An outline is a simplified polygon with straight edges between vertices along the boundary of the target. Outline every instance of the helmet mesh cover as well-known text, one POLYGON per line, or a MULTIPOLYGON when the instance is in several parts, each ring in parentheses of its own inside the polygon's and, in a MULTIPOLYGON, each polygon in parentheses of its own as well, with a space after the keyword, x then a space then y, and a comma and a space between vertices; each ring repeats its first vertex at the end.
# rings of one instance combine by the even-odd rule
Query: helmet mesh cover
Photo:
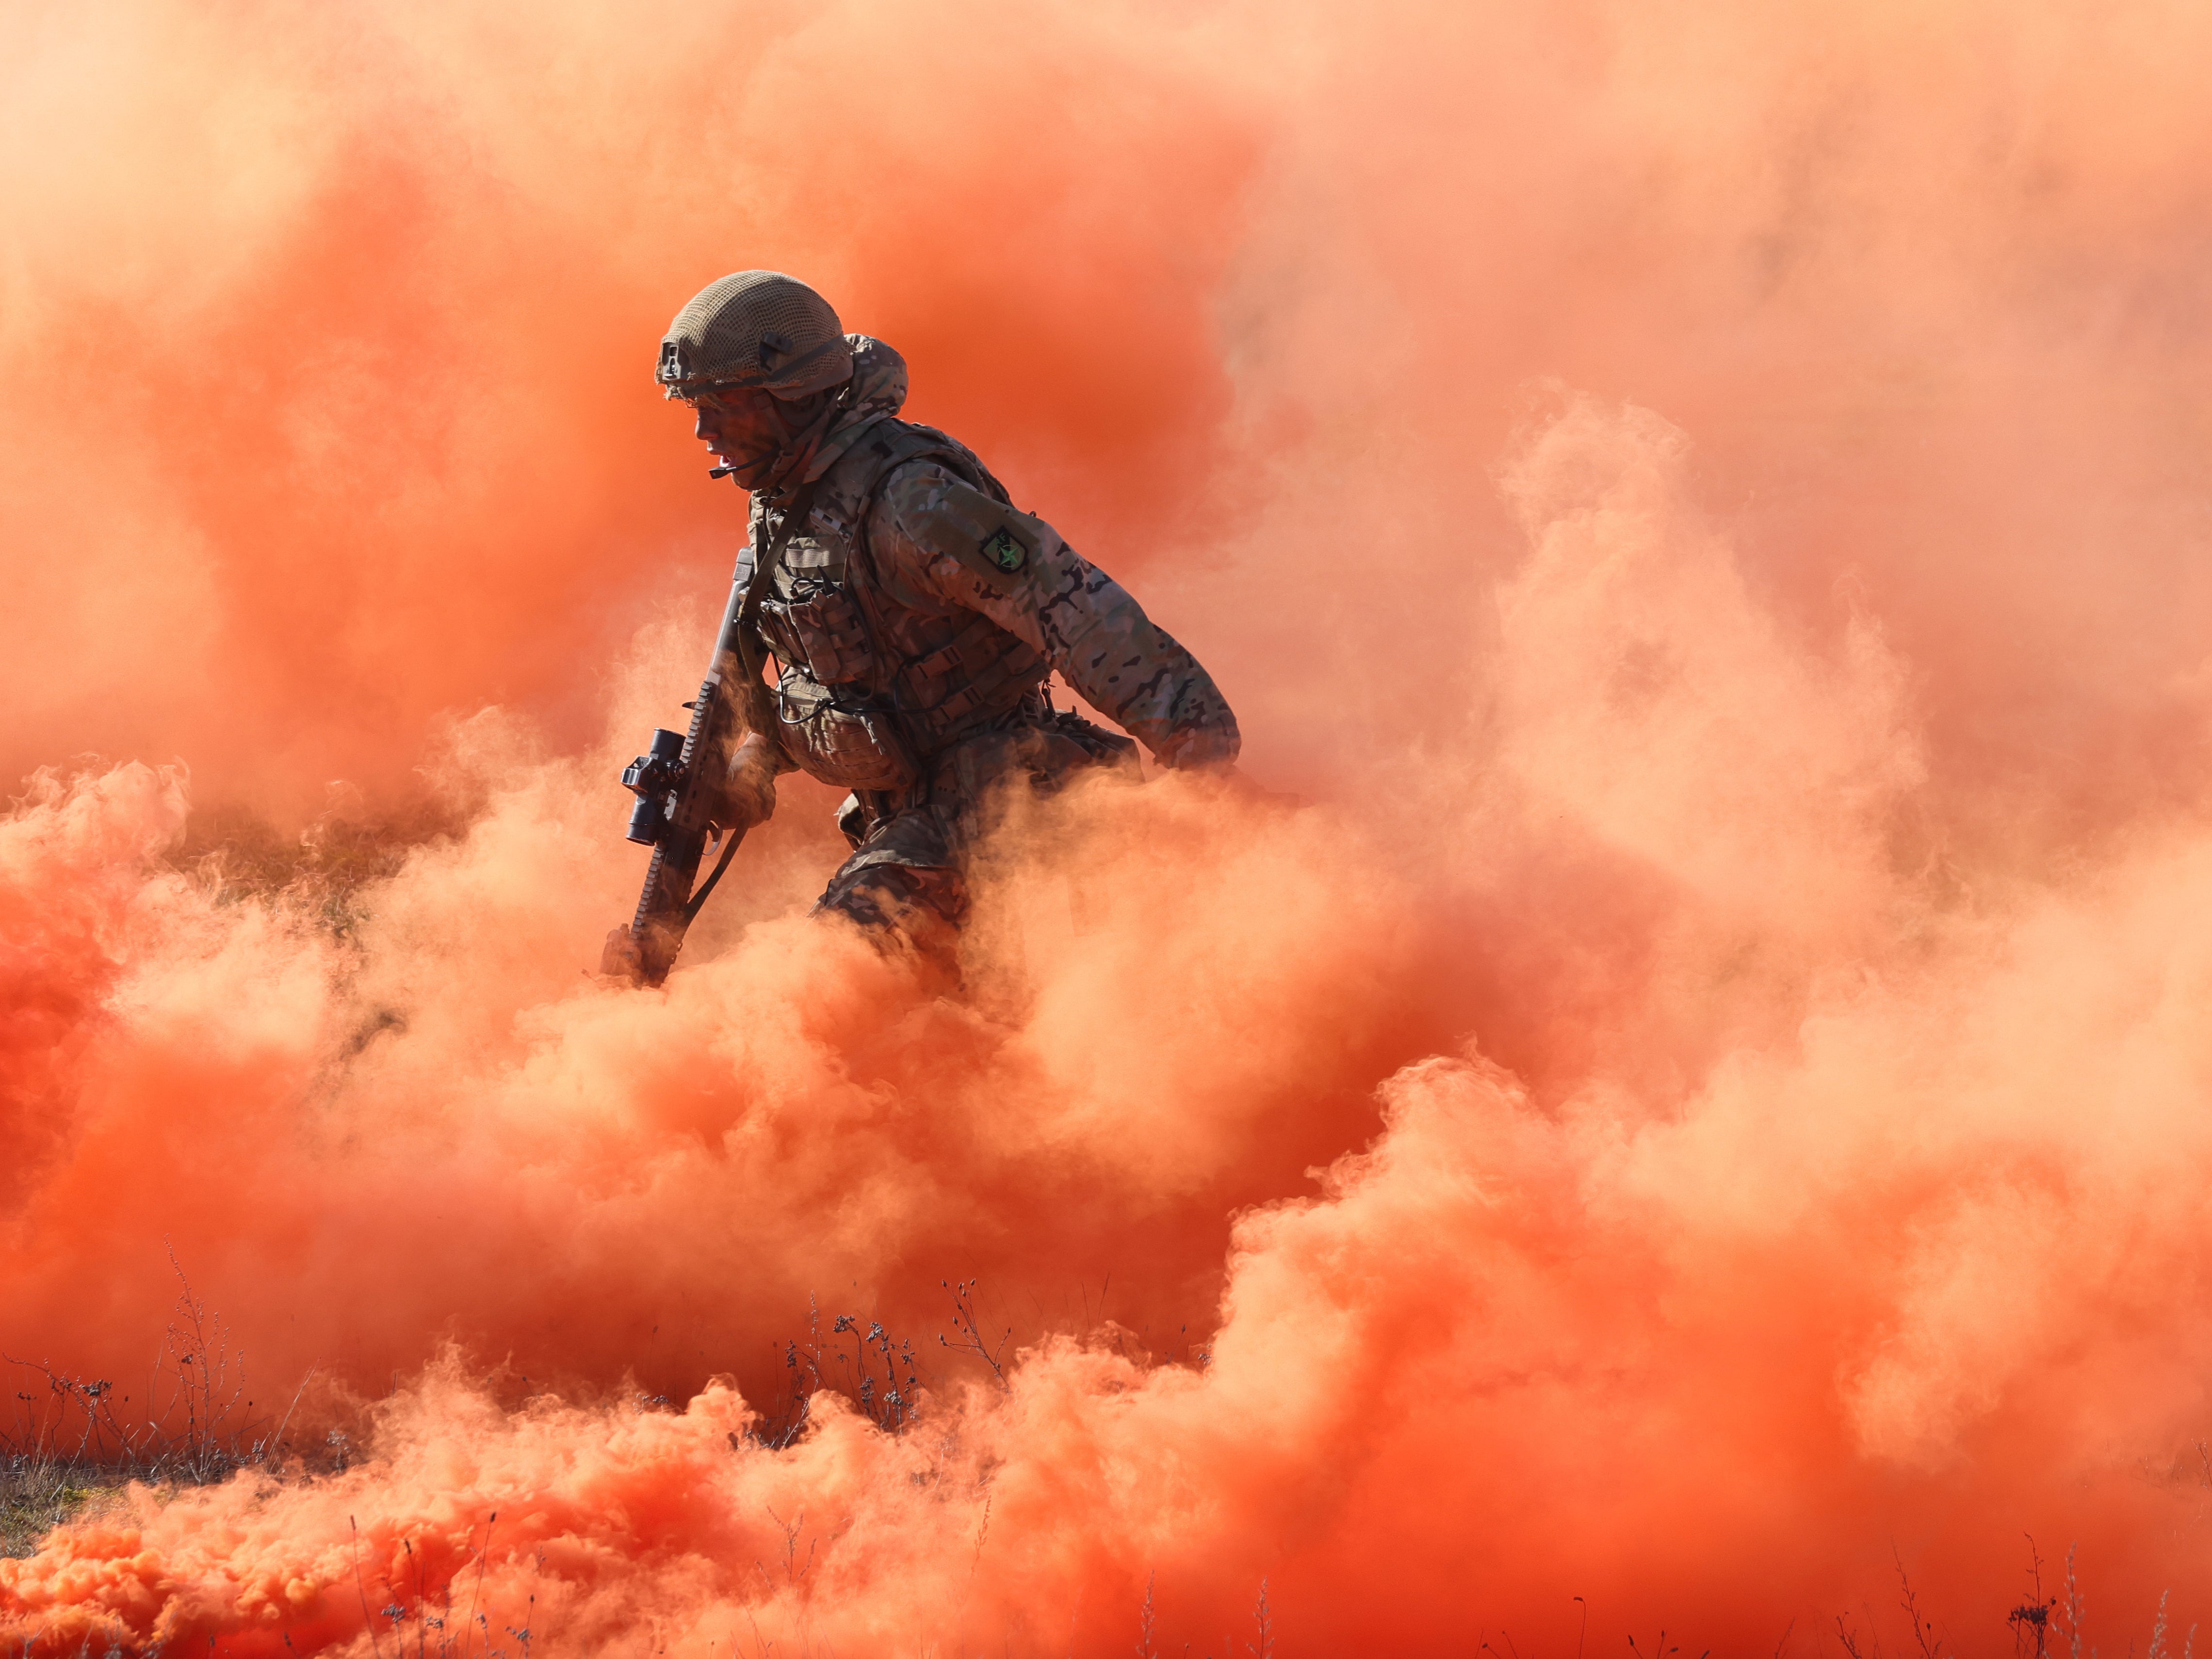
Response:
POLYGON ((720 387, 757 387, 793 398, 841 383, 849 376, 852 359, 839 318, 827 301, 807 285, 778 271, 750 270, 723 276, 700 292, 676 316, 662 342, 657 377, 671 397, 689 396, 720 387))

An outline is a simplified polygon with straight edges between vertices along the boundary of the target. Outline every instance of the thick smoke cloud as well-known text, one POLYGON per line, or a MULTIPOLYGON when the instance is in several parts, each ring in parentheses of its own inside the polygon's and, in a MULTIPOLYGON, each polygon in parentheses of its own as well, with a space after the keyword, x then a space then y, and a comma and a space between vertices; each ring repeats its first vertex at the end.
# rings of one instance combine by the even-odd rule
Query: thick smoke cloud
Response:
POLYGON ((1905 1640, 1899 1572, 1963 1652, 2003 1648, 2036 1541, 2049 1595, 2075 1543, 2101 1645, 2206 1607, 2208 1029, 2205 587, 2203 20, 2169 10, 1590 6, 1316 13, 1030 8, 227 11, 141 4, 13 11, 4 30, 4 745, 24 791, 0 837, 0 1352, 145 1395, 182 1271, 225 1320, 256 1403, 324 1472, 122 1499, 0 1570, 0 1631, 52 1653, 207 1640, 223 1651, 545 1650, 1326 1651, 1644 1644, 1661 1626, 1716 1652, 1905 1640), (913 361, 918 416, 955 428, 1217 670, 1274 801, 1179 778, 1090 790, 1018 817, 983 875, 965 996, 947 1001, 801 911, 837 855, 823 792, 797 782, 663 994, 612 990, 583 973, 639 878, 611 772, 696 677, 740 518, 645 372, 665 320, 700 282, 747 263, 799 271, 913 361), (764 1448, 815 1320, 842 1353, 874 1324, 915 1347, 919 1418, 895 1436, 830 1394, 794 1444, 764 1448), (937 1341, 963 1281, 1006 1372, 937 1341))

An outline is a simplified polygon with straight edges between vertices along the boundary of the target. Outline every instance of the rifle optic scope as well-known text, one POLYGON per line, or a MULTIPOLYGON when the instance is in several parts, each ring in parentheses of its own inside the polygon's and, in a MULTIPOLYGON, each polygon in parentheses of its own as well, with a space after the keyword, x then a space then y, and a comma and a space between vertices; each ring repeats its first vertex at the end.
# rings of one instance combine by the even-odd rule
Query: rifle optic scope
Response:
POLYGON ((639 797, 631 812, 626 839, 644 846, 656 845, 667 826, 667 798, 682 784, 684 770, 681 759, 685 735, 665 729, 655 729, 646 754, 637 757, 623 771, 622 782, 639 797))

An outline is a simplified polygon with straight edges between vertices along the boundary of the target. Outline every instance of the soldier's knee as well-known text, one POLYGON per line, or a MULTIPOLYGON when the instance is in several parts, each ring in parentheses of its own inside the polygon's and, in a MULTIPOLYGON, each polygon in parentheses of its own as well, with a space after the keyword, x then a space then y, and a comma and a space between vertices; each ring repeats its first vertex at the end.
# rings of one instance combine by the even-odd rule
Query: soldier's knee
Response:
POLYGON ((816 915, 843 917, 882 946, 908 945, 926 956, 949 958, 957 951, 958 932, 967 919, 969 904, 964 883, 957 871, 947 869, 920 869, 881 863, 836 877, 814 908, 816 915))

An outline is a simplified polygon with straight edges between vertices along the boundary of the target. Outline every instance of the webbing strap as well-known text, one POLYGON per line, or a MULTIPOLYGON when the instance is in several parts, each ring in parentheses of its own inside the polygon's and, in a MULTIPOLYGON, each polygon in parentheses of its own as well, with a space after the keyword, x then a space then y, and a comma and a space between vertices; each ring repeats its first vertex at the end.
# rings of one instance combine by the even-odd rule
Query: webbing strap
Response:
POLYGON ((990 657, 976 666, 973 677, 939 700, 915 711, 938 722, 954 721, 987 705, 1010 684, 1033 673, 1044 660, 1031 648, 981 614, 939 650, 905 665, 901 671, 918 695, 926 695, 929 681, 948 677, 967 668, 975 646, 1004 641, 990 657))
MULTIPOLYGON (((1009 638, 1006 631, 983 613, 976 613, 958 633, 939 647, 902 665, 902 670, 917 690, 927 687, 928 683, 970 669, 987 669, 1006 660, 1010 654, 999 650, 996 640, 1009 638)), ((1016 638, 1018 650, 1034 657, 1036 654, 1016 638)))

